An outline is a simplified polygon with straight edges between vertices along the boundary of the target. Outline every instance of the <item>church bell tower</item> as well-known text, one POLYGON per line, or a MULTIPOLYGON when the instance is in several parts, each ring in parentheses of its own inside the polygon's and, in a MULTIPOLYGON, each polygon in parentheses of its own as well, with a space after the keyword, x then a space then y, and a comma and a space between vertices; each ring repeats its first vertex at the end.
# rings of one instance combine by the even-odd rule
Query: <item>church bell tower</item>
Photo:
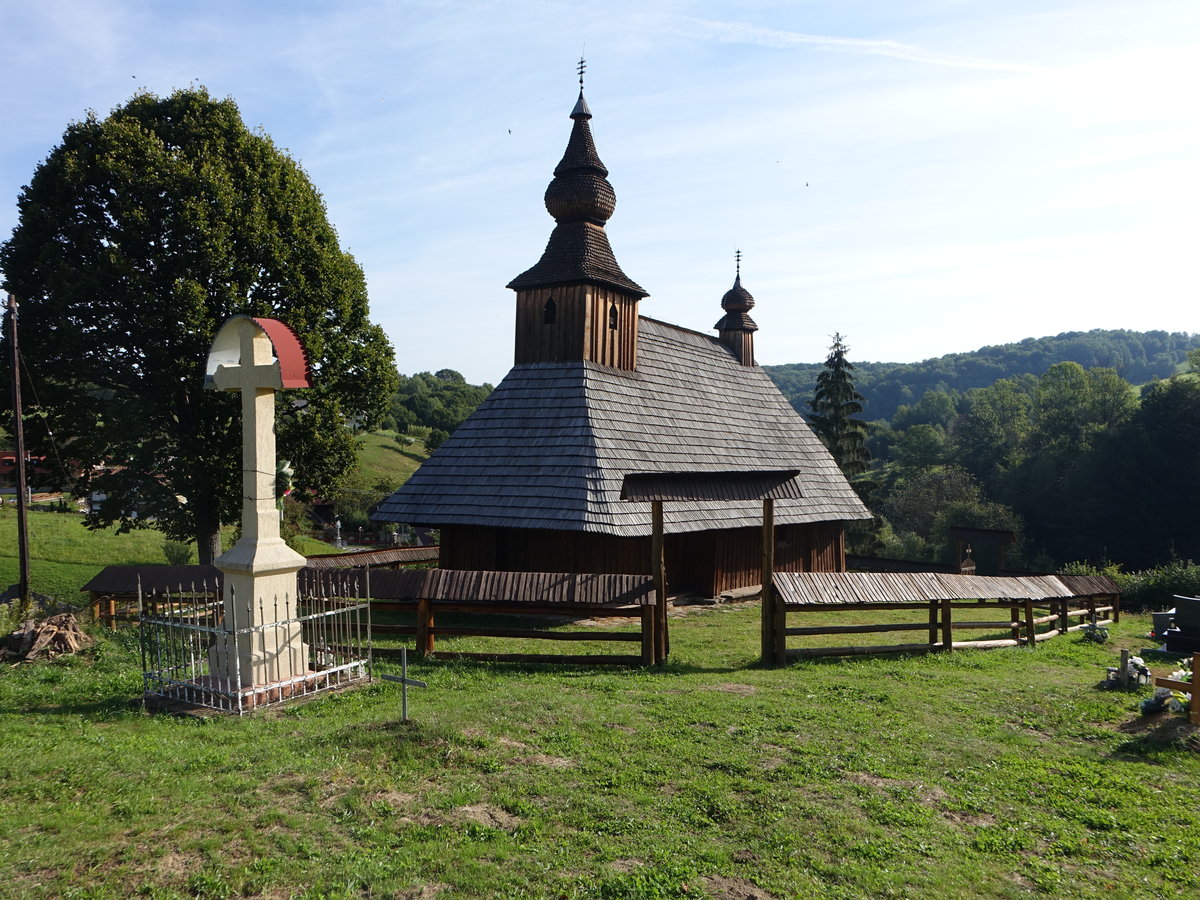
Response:
POLYGON ((616 194, 607 179, 608 172, 596 152, 589 123, 592 116, 583 95, 583 60, 579 61, 580 94, 570 117, 574 122, 567 148, 544 195, 545 207, 556 223, 540 261, 507 284, 517 295, 515 363, 586 361, 629 371, 636 369, 639 300, 648 294, 624 274, 616 260, 604 229, 615 208, 616 194))

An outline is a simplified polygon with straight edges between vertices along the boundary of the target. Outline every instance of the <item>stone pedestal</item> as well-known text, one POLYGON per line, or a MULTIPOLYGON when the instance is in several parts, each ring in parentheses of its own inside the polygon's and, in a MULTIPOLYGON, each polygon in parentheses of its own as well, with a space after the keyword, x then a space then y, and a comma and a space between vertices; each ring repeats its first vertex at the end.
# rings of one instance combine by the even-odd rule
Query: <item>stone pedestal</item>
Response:
POLYGON ((223 612, 225 628, 234 633, 220 636, 209 651, 210 671, 229 689, 250 688, 298 678, 308 674, 308 646, 302 641, 301 626, 297 621, 296 572, 304 566, 305 559, 276 538, 276 543, 248 546, 241 541, 215 562, 223 574, 223 612))

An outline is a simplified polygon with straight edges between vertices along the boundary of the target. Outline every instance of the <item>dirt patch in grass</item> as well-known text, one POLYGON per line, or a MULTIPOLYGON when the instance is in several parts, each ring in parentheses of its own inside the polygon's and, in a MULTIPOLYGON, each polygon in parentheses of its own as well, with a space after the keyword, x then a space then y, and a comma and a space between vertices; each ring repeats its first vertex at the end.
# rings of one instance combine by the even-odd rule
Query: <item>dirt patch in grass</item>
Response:
POLYGON ((416 795, 398 791, 387 790, 375 793, 369 797, 371 802, 382 802, 393 808, 406 808, 413 804, 417 799, 416 795))
POLYGON ((423 826, 437 827, 452 824, 451 818, 441 814, 427 810, 424 810, 415 814, 403 816, 398 819, 399 823, 423 826))
POLYGON ((439 883, 432 883, 421 886, 400 890, 393 894, 394 900, 432 900, 437 897, 440 893, 448 888, 447 885, 439 883))
POLYGON ((528 745, 520 741, 501 736, 496 739, 496 740, 499 745, 516 749, 527 749, 528 745))
POLYGON ((521 823, 520 819, 495 806, 483 803, 458 808, 455 812, 459 818, 469 822, 506 831, 514 830, 521 823))
POLYGON ((644 865, 642 860, 635 858, 624 858, 611 861, 608 865, 614 870, 623 874, 628 873, 644 865))
POLYGON ((756 686, 740 683, 722 682, 710 686, 706 686, 708 689, 741 696, 751 696, 759 692, 756 686))
POLYGON ((700 878, 709 896, 715 900, 777 900, 775 896, 744 879, 719 875, 711 875, 700 878))
POLYGON ((190 875, 199 868, 199 860, 194 857, 174 852, 168 852, 154 861, 154 870, 160 875, 169 880, 180 879, 190 875))
POLYGON ((993 815, 986 813, 970 813, 952 810, 944 810, 943 815, 950 823, 960 826, 987 826, 995 824, 996 819, 993 815))
POLYGON ((1120 725, 1117 729, 1121 733, 1135 735, 1150 735, 1154 740, 1166 743, 1172 743, 1200 737, 1200 726, 1192 725, 1186 716, 1165 712, 1146 715, 1140 715, 1136 718, 1120 725))
POLYGON ((883 790, 900 789, 911 792, 919 802, 927 806, 937 806, 949 796, 945 790, 936 785, 930 785, 903 779, 896 779, 859 772, 847 774, 846 779, 855 783, 876 788, 883 790))
POLYGON ((570 759, 538 753, 514 758, 513 763, 542 766, 542 767, 561 769, 572 768, 576 766, 576 762, 570 759))

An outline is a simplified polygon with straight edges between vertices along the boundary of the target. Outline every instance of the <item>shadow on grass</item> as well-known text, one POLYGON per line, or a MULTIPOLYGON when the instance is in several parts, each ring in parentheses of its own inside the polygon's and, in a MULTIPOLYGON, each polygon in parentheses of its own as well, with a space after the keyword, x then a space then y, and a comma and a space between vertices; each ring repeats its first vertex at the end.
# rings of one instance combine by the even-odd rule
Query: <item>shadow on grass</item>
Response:
POLYGON ((428 457, 393 444, 392 445, 384 444, 381 449, 389 450, 407 458, 419 464, 424 462, 428 457))
POLYGON ((1124 734, 1130 735, 1130 739, 1123 742, 1114 748, 1111 755, 1115 757, 1145 759, 1161 753, 1167 753, 1185 750, 1200 753, 1200 726, 1191 724, 1185 716, 1166 711, 1140 716, 1119 726, 1117 730, 1124 734))

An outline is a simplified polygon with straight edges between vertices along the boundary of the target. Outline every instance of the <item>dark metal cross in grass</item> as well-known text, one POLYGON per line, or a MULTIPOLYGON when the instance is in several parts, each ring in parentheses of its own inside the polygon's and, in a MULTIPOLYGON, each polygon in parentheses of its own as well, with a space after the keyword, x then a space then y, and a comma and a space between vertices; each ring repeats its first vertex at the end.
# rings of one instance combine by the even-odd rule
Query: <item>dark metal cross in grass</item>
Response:
POLYGON ((402 671, 401 676, 385 674, 379 675, 382 680, 401 684, 402 696, 402 721, 408 722, 408 690, 409 686, 423 688, 429 687, 426 682, 416 679, 410 679, 407 674, 407 647, 402 647, 401 652, 401 665, 402 671))

